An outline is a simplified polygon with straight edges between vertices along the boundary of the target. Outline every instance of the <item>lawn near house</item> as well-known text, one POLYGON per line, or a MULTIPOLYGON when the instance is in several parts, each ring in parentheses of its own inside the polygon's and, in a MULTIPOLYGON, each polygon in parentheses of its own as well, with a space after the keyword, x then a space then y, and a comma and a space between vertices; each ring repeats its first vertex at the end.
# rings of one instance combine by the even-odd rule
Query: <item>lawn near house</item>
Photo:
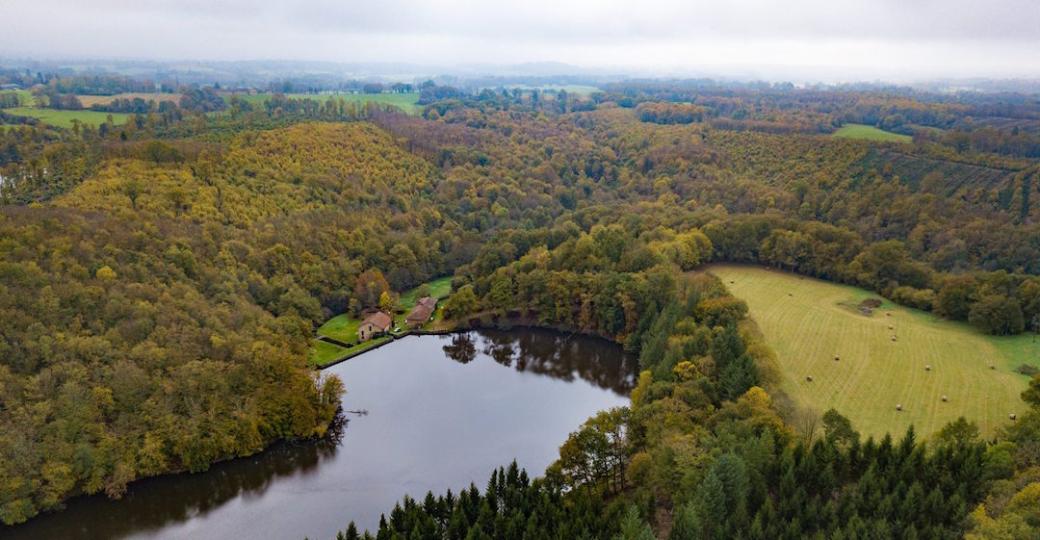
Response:
MULTIPOLYGON (((358 343, 358 329, 362 321, 345 313, 331 318, 317 329, 317 334, 352 346, 345 348, 316 338, 309 358, 312 364, 320 366, 326 365, 348 354, 356 354, 376 346, 390 339, 389 337, 376 338, 365 342, 358 343)), ((400 332, 407 332, 408 328, 405 322, 407 315, 419 300, 419 286, 402 294, 399 301, 399 310, 394 315, 394 327, 400 329, 400 332)), ((430 287, 432 296, 441 299, 447 297, 451 290, 451 277, 443 277, 431 281, 426 284, 430 287)), ((438 309, 434 312, 433 320, 437 320, 443 315, 439 304, 438 309)))

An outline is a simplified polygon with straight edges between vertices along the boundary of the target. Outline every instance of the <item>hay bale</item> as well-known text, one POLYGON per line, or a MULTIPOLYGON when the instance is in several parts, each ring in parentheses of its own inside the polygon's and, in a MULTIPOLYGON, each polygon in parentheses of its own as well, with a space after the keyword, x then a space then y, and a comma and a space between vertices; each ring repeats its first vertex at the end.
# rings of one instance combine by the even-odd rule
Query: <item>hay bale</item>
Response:
POLYGON ((813 381, 813 377, 811 376, 806 376, 806 380, 807 382, 811 382, 813 381))
POLYGON ((895 342, 896 340, 897 342, 897 336, 893 335, 892 337, 891 335, 891 341, 895 342))
POLYGON ((890 312, 886 312, 886 316, 891 317, 892 315, 892 313, 890 312))
POLYGON ((1017 415, 1015 413, 1011 413, 1010 415, 1009 413, 1009 419, 1014 421, 1015 420, 1017 419, 1017 415))
POLYGON ((925 368, 926 371, 931 371, 932 368, 931 365, 926 365, 925 368))
POLYGON ((840 357, 839 355, 835 355, 834 357, 834 361, 840 361, 840 357))
POLYGON ((897 404, 896 406, 896 410, 898 411, 902 411, 903 409, 901 404, 897 404))
POLYGON ((788 293, 788 295, 789 297, 793 297, 793 293, 788 293))
POLYGON ((991 370, 995 370, 996 368, 996 366, 992 364, 989 366, 991 370))
POLYGON ((894 326, 893 325, 889 325, 888 328, 890 330, 894 330, 894 326))
POLYGON ((948 397, 946 395, 942 395, 941 400, 944 402, 948 402, 948 397))

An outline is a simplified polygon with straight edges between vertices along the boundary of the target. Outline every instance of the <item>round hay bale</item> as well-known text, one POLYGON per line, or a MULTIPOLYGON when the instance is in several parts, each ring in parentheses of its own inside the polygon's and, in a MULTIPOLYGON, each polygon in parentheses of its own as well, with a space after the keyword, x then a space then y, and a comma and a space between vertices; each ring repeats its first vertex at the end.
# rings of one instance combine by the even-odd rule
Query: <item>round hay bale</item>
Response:
POLYGON ((1017 415, 1015 413, 1012 413, 1008 415, 1010 420, 1015 420, 1017 419, 1017 415))
POLYGON ((926 371, 931 371, 932 368, 931 365, 926 365, 925 368, 926 371))
POLYGON ((892 337, 891 335, 891 341, 895 342, 896 340, 897 342, 897 336, 893 335, 892 337))
POLYGON ((896 406, 896 410, 898 411, 902 411, 902 409, 903 409, 901 404, 897 404, 896 406))
POLYGON ((995 370, 996 368, 996 366, 992 364, 989 366, 991 370, 995 370))
POLYGON ((840 357, 839 355, 835 355, 834 357, 834 361, 840 361, 840 357))
POLYGON ((811 376, 806 376, 806 380, 807 382, 811 382, 813 381, 813 377, 811 376))
POLYGON ((894 330, 894 326, 893 325, 889 325, 888 328, 890 330, 894 330))
POLYGON ((886 316, 891 317, 892 315, 892 313, 890 312, 886 312, 886 316))
POLYGON ((948 402, 948 397, 946 395, 942 395, 941 400, 944 402, 948 402))

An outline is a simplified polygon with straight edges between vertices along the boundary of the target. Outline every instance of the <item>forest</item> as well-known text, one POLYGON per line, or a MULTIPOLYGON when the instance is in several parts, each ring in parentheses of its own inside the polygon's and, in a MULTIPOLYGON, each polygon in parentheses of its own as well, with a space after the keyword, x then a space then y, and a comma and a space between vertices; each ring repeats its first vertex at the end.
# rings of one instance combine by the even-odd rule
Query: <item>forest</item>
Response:
MULTIPOLYGON (((966 93, 952 95, 885 87, 798 88, 781 84, 729 84, 695 80, 615 82, 588 96, 559 90, 479 89, 419 83, 421 114, 328 96, 301 99, 277 93, 259 103, 227 96, 214 86, 184 88, 178 101, 115 103, 131 120, 63 128, 3 115, 0 140, 0 431, 0 522, 18 524, 79 494, 102 492, 117 498, 133 480, 170 472, 204 470, 216 461, 255 454, 276 440, 321 437, 336 413, 345 383, 309 368, 305 357, 316 327, 335 314, 379 303, 370 286, 400 292, 446 274, 454 277, 444 314, 461 327, 519 322, 602 336, 638 356, 641 373, 629 407, 600 412, 575 430, 546 474, 505 465, 483 486, 401 501, 373 532, 344 528, 343 538, 919 538, 1031 538, 1040 530, 1040 377, 1022 395, 1030 410, 984 441, 969 417, 934 433, 898 433, 865 441, 836 410, 811 418, 785 405, 774 355, 749 324, 746 304, 699 268, 710 261, 753 263, 863 287, 892 300, 1001 336, 1040 330, 1040 105, 1026 97, 966 93), (910 143, 831 137, 849 122, 911 136, 910 143)), ((38 93, 72 104, 76 94, 139 91, 134 81, 40 76, 38 93)))

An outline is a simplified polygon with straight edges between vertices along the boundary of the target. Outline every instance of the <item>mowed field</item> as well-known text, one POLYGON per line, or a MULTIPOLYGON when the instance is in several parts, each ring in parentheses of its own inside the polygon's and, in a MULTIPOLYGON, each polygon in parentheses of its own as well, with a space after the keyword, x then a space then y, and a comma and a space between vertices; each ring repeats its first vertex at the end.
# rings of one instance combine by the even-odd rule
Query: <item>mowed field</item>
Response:
POLYGON ((104 123, 110 114, 113 120, 116 125, 125 124, 131 115, 126 113, 112 113, 84 110, 60 110, 32 107, 20 107, 14 108, 2 109, 7 113, 18 116, 23 116, 35 118, 53 126, 67 128, 72 128, 74 119, 84 124, 97 125, 104 123))
POLYGON ((175 93, 122 93, 120 94, 106 96, 84 95, 76 95, 83 107, 88 108, 94 105, 106 105, 118 99, 130 99, 139 98, 145 101, 154 101, 157 103, 164 101, 171 101, 178 104, 182 95, 175 93))
POLYGON ((850 138, 870 140, 886 142, 893 142, 908 143, 912 141, 912 136, 885 131, 872 126, 850 123, 843 126, 833 133, 834 137, 850 138))
MULTIPOLYGON (((341 98, 348 102, 365 103, 372 102, 391 105, 395 106, 410 114, 418 114, 422 108, 417 105, 419 95, 416 91, 412 93, 381 93, 375 94, 353 93, 332 93, 312 94, 296 93, 286 94, 286 97, 293 99, 311 99, 323 102, 329 98, 337 99, 341 98)), ((235 95, 252 104, 260 105, 274 95, 270 93, 260 93, 256 94, 225 94, 225 99, 230 100, 231 96, 235 95)))
POLYGON ((919 436, 929 436, 961 415, 977 423, 985 435, 1009 421, 1008 413, 1020 413, 1026 408, 1019 395, 1027 386, 1028 378, 1012 370, 1023 363, 1038 365, 1039 345, 1026 335, 998 339, 980 333, 965 324, 942 320, 924 312, 885 302, 869 316, 855 308, 865 298, 881 298, 865 290, 759 267, 714 264, 707 270, 718 276, 733 294, 747 302, 751 316, 770 347, 775 351, 782 375, 781 387, 796 403, 823 412, 832 407, 850 419, 861 434, 879 436, 889 431, 898 437, 912 424, 919 436))

